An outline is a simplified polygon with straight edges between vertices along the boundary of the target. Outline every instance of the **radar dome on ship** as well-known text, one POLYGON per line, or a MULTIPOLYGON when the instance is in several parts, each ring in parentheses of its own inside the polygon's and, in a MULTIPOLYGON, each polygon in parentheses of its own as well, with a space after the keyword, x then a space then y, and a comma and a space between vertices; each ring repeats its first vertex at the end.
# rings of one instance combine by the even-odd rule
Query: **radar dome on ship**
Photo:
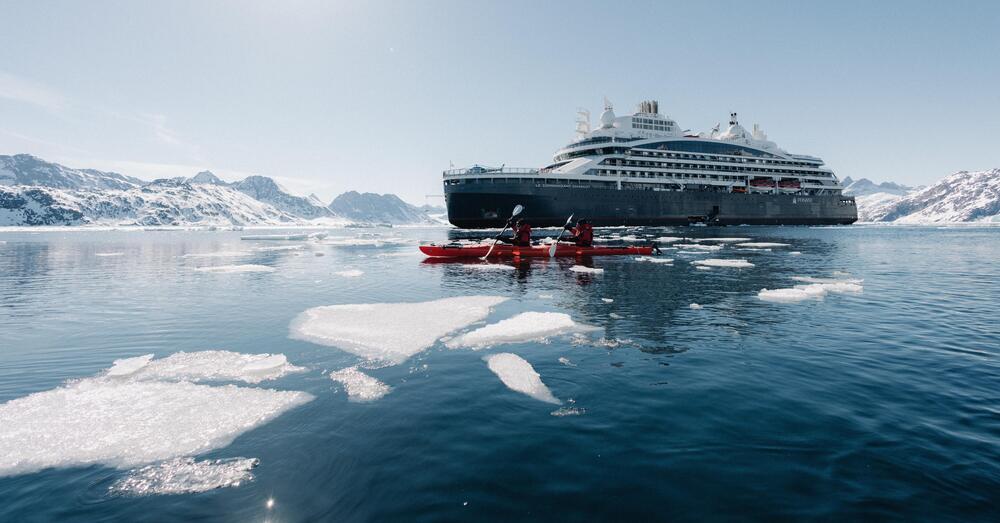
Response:
POLYGON ((609 128, 613 127, 615 120, 615 115, 612 108, 608 107, 602 113, 600 117, 601 127, 604 128, 609 128))

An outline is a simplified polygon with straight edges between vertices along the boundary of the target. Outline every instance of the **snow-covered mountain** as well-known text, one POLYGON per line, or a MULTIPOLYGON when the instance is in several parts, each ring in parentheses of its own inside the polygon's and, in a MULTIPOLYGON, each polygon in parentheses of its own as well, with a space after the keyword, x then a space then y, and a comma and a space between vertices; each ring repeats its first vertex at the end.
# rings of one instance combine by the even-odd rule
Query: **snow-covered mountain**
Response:
POLYGON ((882 193, 903 196, 914 190, 914 187, 907 186, 892 182, 883 182, 878 184, 866 178, 854 180, 849 176, 843 179, 841 183, 845 186, 844 194, 857 196, 865 196, 882 193))
POLYGON ((890 198, 884 197, 878 200, 861 200, 873 196, 858 198, 859 221, 907 223, 984 222, 1000 222, 1000 168, 991 170, 971 172, 959 171, 930 186, 916 189, 903 195, 895 195, 890 198))
POLYGON ((28 154, 19 154, 11 156, 0 155, 0 185, 16 185, 39 186, 72 190, 81 189, 113 189, 124 190, 144 185, 146 181, 112 172, 106 172, 90 169, 75 169, 48 162, 28 154))
POLYGON ((292 195, 285 190, 271 178, 260 176, 251 176, 240 181, 229 184, 229 186, 259 201, 267 203, 284 212, 307 219, 331 217, 335 214, 324 206, 315 204, 307 198, 292 195))
POLYGON ((359 193, 355 191, 349 191, 338 196, 330 203, 329 208, 333 213, 359 222, 401 224, 424 223, 437 223, 428 214, 416 207, 403 201, 395 195, 391 194, 359 193))

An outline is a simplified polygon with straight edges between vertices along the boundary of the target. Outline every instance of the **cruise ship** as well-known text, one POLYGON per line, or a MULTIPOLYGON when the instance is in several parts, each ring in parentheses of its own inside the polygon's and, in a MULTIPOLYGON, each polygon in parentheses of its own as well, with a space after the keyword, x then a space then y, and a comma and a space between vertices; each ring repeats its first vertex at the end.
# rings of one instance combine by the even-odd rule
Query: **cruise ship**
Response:
POLYGON ((711 225, 763 224, 767 225, 851 224, 858 219, 854 197, 842 195, 843 187, 819 157, 788 153, 771 141, 756 123, 751 133, 739 124, 736 113, 731 113, 727 128, 717 125, 708 132, 694 133, 682 129, 671 117, 660 114, 657 101, 642 101, 634 114, 616 117, 612 104, 606 100, 596 128, 592 128, 589 111, 579 110, 575 140, 555 153, 551 164, 541 168, 473 167, 442 172, 449 221, 459 228, 482 228, 503 226, 515 204, 526 207, 522 216, 534 226, 561 226, 571 214, 578 218, 588 218, 595 226, 704 224, 711 225))

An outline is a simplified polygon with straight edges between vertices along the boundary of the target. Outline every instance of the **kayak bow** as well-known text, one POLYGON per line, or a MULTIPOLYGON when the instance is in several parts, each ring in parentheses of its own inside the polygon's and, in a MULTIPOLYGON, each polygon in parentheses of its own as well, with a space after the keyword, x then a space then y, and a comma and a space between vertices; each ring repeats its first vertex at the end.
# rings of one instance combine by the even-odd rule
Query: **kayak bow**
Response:
MULTIPOLYGON (((498 245, 490 252, 490 245, 431 245, 419 245, 420 250, 426 255, 432 257, 460 258, 469 257, 485 257, 489 252, 489 257, 549 257, 550 245, 540 245, 528 247, 505 245, 498 245)), ((653 246, 587 247, 581 247, 570 244, 558 244, 554 256, 560 257, 573 256, 639 255, 651 255, 653 250, 653 246)))

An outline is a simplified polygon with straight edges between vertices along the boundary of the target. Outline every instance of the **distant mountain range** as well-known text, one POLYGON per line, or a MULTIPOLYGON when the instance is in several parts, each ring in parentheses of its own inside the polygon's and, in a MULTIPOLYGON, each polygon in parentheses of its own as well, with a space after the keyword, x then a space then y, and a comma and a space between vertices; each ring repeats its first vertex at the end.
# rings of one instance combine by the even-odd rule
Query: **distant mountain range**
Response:
POLYGON ((342 225, 350 223, 379 224, 438 224, 442 221, 429 210, 408 204, 394 195, 350 192, 342 194, 327 206, 315 194, 305 198, 291 194, 269 177, 251 176, 236 182, 225 182, 209 171, 200 172, 189 178, 158 179, 150 182, 116 173, 87 169, 74 169, 24 154, 11 156, 0 156, 0 225, 76 225, 99 224, 153 226, 174 225, 243 225, 318 224, 342 225))
POLYGON ((889 222, 905 224, 971 222, 1000 222, 1000 168, 983 171, 958 171, 929 186, 910 187, 890 182, 877 184, 866 179, 852 180, 848 177, 844 179, 845 193, 854 195, 858 206, 859 222, 889 222))

